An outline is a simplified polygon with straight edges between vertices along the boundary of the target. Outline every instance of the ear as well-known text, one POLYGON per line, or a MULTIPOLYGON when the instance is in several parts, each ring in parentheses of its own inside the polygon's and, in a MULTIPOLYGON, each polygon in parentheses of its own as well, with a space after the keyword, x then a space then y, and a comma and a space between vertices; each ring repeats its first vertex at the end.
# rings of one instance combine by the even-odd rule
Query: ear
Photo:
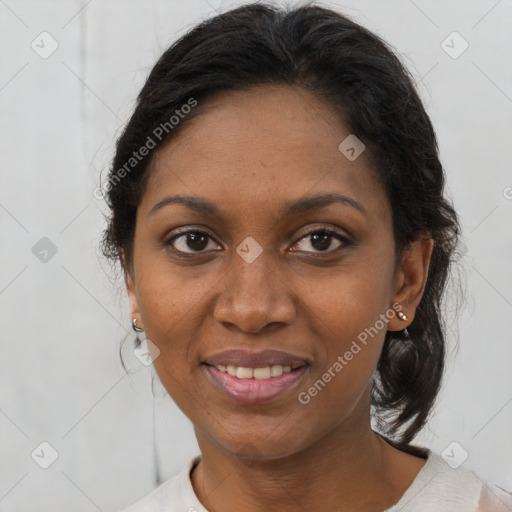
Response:
POLYGON ((391 331, 395 331, 402 330, 412 323, 415 313, 423 295, 427 280, 429 266, 434 244, 434 242, 429 233, 422 233, 419 237, 410 243, 410 244, 402 253, 400 262, 395 276, 393 292, 393 299, 392 304, 399 304, 400 306, 393 308, 397 311, 401 311, 407 316, 407 320, 402 320, 396 315, 389 321, 387 329, 391 331))
POLYGON ((131 314, 131 318, 137 318, 137 327, 143 328, 137 297, 135 288, 135 284, 133 274, 133 268, 129 268, 125 266, 123 260, 123 265, 125 280, 126 287, 129 300, 130 304, 131 314))

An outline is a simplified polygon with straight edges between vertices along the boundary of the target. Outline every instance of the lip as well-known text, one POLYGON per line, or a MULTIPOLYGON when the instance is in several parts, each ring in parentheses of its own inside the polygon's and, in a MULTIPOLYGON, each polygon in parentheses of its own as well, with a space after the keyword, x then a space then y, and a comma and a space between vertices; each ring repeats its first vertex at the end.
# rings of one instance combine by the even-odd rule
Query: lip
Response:
POLYGON ((266 379, 243 379, 230 375, 219 370, 215 367, 205 363, 203 366, 214 385, 225 395, 238 402, 248 404, 260 404, 274 400, 289 391, 297 385, 309 369, 309 365, 303 365, 288 373, 284 373, 280 376, 266 379))
POLYGON ((293 369, 310 364, 308 358, 277 350, 273 350, 269 349, 257 352, 253 352, 246 349, 239 348, 227 350, 204 358, 202 362, 212 366, 221 365, 227 366, 232 365, 240 367, 253 368, 260 368, 274 365, 289 366, 293 369))

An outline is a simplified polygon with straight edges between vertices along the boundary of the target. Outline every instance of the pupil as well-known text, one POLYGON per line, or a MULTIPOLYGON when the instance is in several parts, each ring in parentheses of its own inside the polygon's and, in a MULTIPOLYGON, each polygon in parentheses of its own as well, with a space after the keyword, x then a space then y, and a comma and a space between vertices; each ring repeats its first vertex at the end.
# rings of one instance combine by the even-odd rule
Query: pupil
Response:
POLYGON ((313 239, 312 244, 316 249, 323 250, 327 249, 330 245, 330 241, 331 235, 328 233, 321 232, 324 234, 318 235, 320 234, 316 234, 312 235, 313 239), (322 240, 320 244, 316 243, 320 240, 322 240))
POLYGON ((205 248, 207 244, 207 238, 204 234, 198 233, 190 233, 187 237, 187 244, 191 249, 196 250, 200 250, 205 248))

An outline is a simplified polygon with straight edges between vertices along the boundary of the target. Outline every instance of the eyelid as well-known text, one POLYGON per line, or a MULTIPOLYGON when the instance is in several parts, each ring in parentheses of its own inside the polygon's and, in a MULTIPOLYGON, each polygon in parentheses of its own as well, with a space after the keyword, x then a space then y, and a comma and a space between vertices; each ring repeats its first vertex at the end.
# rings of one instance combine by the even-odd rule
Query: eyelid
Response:
POLYGON ((176 228, 172 230, 173 234, 169 237, 166 238, 168 241, 178 236, 192 232, 203 232, 215 239, 216 237, 211 230, 201 225, 188 225, 176 228))
POLYGON ((318 225, 309 226, 298 232, 295 236, 300 237, 296 240, 298 241, 306 236, 310 235, 319 231, 325 231, 330 233, 335 234, 349 241, 350 241, 350 236, 346 232, 342 231, 338 228, 328 224, 316 224, 318 225))

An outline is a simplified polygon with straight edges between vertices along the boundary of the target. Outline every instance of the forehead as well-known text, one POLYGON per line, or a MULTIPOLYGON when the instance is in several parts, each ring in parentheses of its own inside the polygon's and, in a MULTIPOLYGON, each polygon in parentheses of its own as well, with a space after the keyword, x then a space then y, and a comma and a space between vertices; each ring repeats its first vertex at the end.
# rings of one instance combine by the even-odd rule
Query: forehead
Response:
POLYGON ((222 92, 195 107, 199 112, 183 126, 177 135, 156 151, 149 170, 150 176, 140 209, 148 213, 154 204, 168 195, 182 194, 208 198, 211 202, 236 208, 258 209, 258 205, 275 205, 276 209, 294 198, 321 193, 338 192, 369 206, 375 215, 388 217, 389 209, 384 192, 364 152, 352 162, 339 150, 339 146, 351 133, 335 109, 307 91, 289 86, 259 86, 245 91, 222 92))

